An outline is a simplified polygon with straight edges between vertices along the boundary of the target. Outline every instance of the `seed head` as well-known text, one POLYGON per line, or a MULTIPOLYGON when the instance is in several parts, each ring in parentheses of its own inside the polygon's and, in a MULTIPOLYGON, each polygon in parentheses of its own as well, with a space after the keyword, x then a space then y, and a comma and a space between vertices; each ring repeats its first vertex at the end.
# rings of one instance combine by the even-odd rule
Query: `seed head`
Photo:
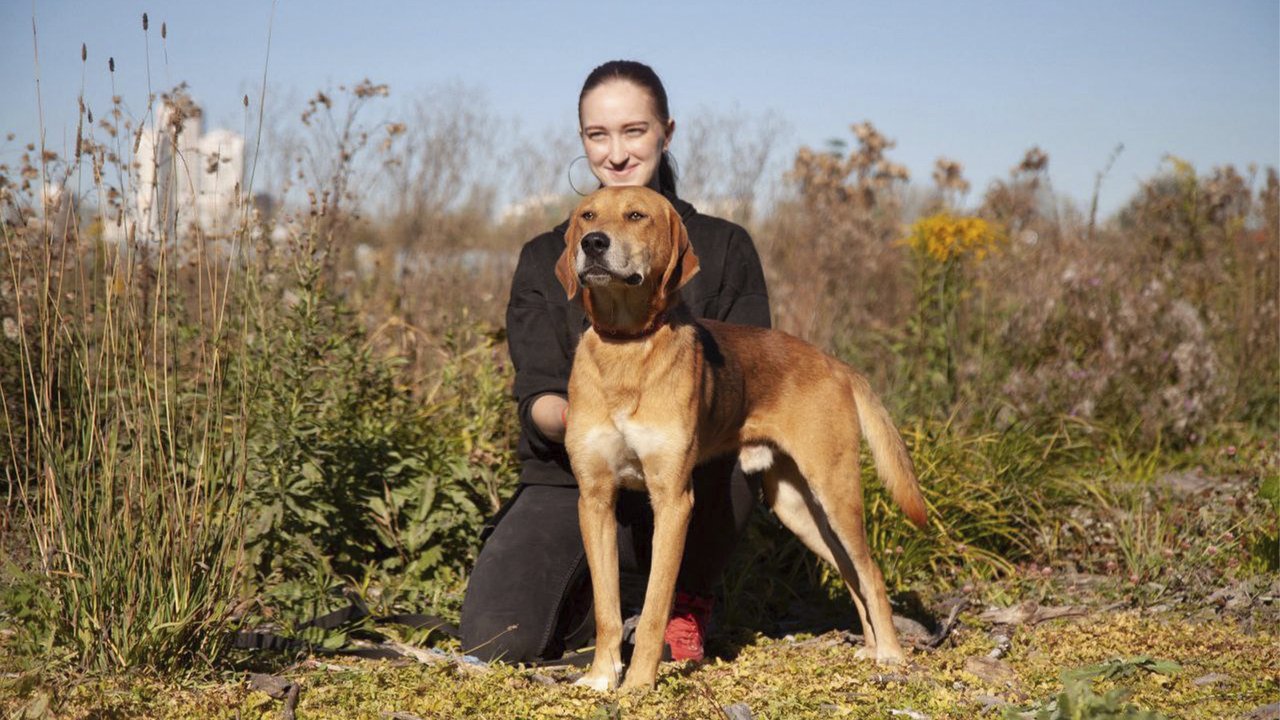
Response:
POLYGON ((114 57, 109 57, 108 64, 109 72, 114 73, 115 69, 114 57))
POLYGON ((144 32, 148 30, 149 24, 148 16, 145 11, 142 15, 142 27, 144 32))
POLYGON ((161 31, 161 35, 162 39, 167 38, 167 22, 162 22, 161 31))
POLYGON ((82 62, 85 62, 87 59, 87 45, 84 43, 82 43, 81 54, 82 62))

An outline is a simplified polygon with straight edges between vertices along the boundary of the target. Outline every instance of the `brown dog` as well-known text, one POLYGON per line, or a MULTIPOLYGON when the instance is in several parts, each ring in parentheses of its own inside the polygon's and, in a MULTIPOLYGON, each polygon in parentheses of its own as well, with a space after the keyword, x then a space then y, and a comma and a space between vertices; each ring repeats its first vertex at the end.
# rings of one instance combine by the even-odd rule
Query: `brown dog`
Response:
POLYGON ((579 682, 601 691, 616 687, 623 666, 615 503, 620 486, 649 492, 655 516, 651 572, 625 688, 651 688, 655 679, 693 502, 691 472, 697 462, 736 451, 746 471, 764 471, 764 497, 776 514, 810 549, 836 567, 850 590, 865 632, 866 654, 886 664, 903 660, 881 573, 870 556, 865 533, 859 458, 860 436, 865 432, 879 473, 897 504, 918 527, 925 524, 925 507, 905 445, 867 381, 849 367, 784 332, 693 319, 679 299, 679 290, 699 269, 680 216, 664 197, 646 188, 605 188, 585 198, 575 211, 556 272, 569 297, 580 300, 592 324, 578 346, 569 385, 569 419, 565 442, 580 489, 579 517, 595 597, 596 652, 592 667, 579 682))

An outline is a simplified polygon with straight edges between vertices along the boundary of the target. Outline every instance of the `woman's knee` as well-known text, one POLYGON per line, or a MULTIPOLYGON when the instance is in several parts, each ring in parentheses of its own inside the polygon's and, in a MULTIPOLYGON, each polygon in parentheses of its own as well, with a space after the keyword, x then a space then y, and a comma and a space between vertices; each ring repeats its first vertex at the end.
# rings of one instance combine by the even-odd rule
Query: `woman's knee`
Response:
POLYGON ((463 652, 485 661, 500 660, 513 663, 526 662, 542 658, 545 644, 545 634, 542 629, 522 618, 501 615, 497 613, 468 611, 464 604, 460 633, 463 652))
POLYGON ((584 563, 582 549, 576 526, 576 493, 563 488, 525 488, 485 542, 470 578, 463 604, 461 629, 463 650, 484 660, 501 659, 511 662, 527 661, 543 657, 555 644, 557 617, 567 588, 584 563))

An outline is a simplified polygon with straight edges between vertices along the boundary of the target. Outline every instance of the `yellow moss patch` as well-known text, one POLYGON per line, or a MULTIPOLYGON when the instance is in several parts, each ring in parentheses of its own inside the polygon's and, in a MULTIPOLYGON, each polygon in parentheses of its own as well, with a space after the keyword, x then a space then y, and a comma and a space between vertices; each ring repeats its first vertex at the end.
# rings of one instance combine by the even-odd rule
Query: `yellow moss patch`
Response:
MULTIPOLYGON (((461 674, 451 666, 425 666, 342 659, 340 669, 311 669, 289 674, 302 688, 297 711, 300 718, 381 718, 392 712, 410 713, 425 720, 464 718, 717 718, 719 708, 739 702, 747 705, 755 718, 884 718, 893 710, 920 712, 933 718, 973 720, 993 698, 1021 704, 1047 700, 1062 690, 1060 672, 1121 657, 1146 656, 1181 663, 1182 671, 1172 675, 1138 672, 1127 678, 1097 682, 1099 693, 1121 684, 1135 692, 1130 702, 1180 718, 1232 718, 1275 699, 1280 683, 1275 634, 1245 635, 1234 622, 1120 611, 1015 630, 1010 654, 1000 662, 1013 674, 974 674, 994 644, 985 628, 969 623, 957 630, 951 645, 937 653, 913 652, 906 666, 888 669, 854 657, 855 649, 833 634, 796 641, 758 638, 731 660, 717 660, 696 668, 664 664, 655 692, 641 695, 605 696, 564 683, 565 672, 547 672, 563 682, 548 686, 535 681, 530 671, 503 665, 484 675, 461 674), (1217 673, 1227 678, 1197 685, 1195 679, 1217 673)), ((242 679, 204 686, 187 686, 174 682, 119 677, 75 684, 65 691, 52 691, 55 684, 38 682, 13 695, 0 686, 0 713, 17 713, 39 692, 49 692, 56 717, 84 717, 113 713, 131 717, 178 718, 278 718, 281 702, 248 690, 242 679)))

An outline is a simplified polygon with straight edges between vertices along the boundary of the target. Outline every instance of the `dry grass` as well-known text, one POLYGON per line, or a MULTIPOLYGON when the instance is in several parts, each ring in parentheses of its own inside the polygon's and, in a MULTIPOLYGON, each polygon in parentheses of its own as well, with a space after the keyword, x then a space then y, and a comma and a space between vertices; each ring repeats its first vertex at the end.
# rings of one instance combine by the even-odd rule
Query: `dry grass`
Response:
MULTIPOLYGON (((1243 633, 1234 621, 1164 613, 1093 611, 1086 617, 1015 628, 992 626, 968 613, 947 648, 934 652, 913 651, 903 668, 882 668, 854 657, 854 649, 837 633, 781 639, 749 638, 735 657, 694 668, 665 663, 654 692, 608 697, 569 685, 573 671, 535 671, 499 665, 485 672, 467 671, 447 661, 431 665, 340 658, 308 659, 279 674, 301 687, 298 716, 314 718, 389 717, 450 718, 718 718, 733 704, 746 709, 758 720, 825 717, 878 718, 915 713, 940 720, 984 715, 989 707, 1037 707, 1063 692, 1061 672, 1121 658, 1146 657, 1179 663, 1181 669, 1165 674, 1146 671, 1097 682, 1099 694, 1115 686, 1131 690, 1130 704, 1188 720, 1237 717, 1273 700, 1280 686, 1274 635, 1243 633), (989 655, 1003 643, 999 636, 1013 636, 1003 660, 989 655)), ((155 718, 278 718, 282 702, 248 688, 245 679, 194 685, 136 677, 96 680, 57 689, 34 682, 20 698, 0 702, 0 711, 13 713, 44 700, 59 717, 82 718, 116 715, 155 718)))

